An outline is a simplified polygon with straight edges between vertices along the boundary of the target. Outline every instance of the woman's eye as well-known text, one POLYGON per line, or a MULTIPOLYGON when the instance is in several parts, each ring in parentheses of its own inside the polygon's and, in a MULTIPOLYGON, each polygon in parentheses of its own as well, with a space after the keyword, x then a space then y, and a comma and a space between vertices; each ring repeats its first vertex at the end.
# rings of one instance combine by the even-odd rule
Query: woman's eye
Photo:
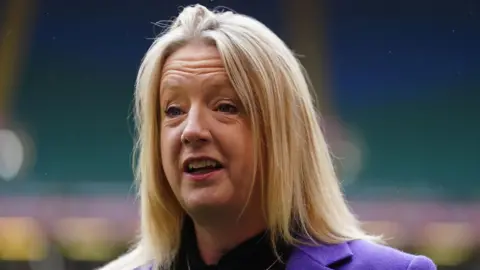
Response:
POLYGON ((183 112, 179 107, 171 106, 164 111, 164 112, 166 116, 170 117, 174 117, 179 116, 183 114, 183 112))
POLYGON ((233 114, 237 114, 238 112, 238 111, 237 107, 231 104, 227 103, 222 103, 224 104, 219 104, 217 107, 217 111, 223 112, 224 113, 233 114))

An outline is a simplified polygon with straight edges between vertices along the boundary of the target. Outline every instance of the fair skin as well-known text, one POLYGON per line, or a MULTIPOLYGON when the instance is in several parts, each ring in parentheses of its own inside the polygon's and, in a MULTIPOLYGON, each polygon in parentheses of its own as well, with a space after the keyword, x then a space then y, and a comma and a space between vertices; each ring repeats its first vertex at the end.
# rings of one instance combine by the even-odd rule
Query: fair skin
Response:
POLYGON ((253 183, 253 146, 252 135, 248 120, 241 103, 229 80, 218 50, 214 46, 199 42, 195 42, 182 47, 170 55, 163 66, 160 87, 160 105, 162 113, 161 124, 161 156, 164 173, 177 199, 194 222, 198 246, 201 256, 206 264, 216 264, 224 254, 242 242, 264 230, 266 226, 261 210, 259 189, 254 184, 250 200, 249 196, 253 183), (200 162, 198 166, 206 166, 204 161, 215 161, 217 166, 203 170, 190 171, 192 162, 200 162))

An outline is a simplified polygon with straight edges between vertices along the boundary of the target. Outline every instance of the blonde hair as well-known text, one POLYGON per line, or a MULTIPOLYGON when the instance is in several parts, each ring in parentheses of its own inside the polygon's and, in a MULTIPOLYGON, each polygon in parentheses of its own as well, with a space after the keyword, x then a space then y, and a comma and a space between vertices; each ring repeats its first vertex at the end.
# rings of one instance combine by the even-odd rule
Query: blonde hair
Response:
POLYGON ((348 207, 335 174, 328 147, 320 128, 312 96, 313 91, 307 76, 298 60, 281 39, 264 25, 255 19, 228 11, 211 11, 200 5, 186 7, 160 37, 156 38, 144 58, 138 73, 135 96, 138 139, 136 147, 138 158, 136 170, 141 204, 141 232, 139 241, 133 250, 104 269, 130 269, 152 261, 163 270, 169 268, 179 250, 182 221, 185 213, 175 197, 162 170, 160 155, 159 86, 163 63, 172 52, 190 42, 203 41, 216 46, 221 56, 230 79, 248 113, 252 127, 257 168, 264 190, 264 210, 273 241, 279 237, 291 244, 299 244, 298 235, 310 242, 337 243, 355 239, 375 239, 362 231, 358 221, 348 207))

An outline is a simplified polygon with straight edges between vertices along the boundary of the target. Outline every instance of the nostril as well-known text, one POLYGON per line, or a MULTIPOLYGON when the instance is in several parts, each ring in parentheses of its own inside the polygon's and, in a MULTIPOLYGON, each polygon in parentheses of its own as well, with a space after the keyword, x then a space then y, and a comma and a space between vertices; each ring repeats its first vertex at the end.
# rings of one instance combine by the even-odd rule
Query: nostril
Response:
POLYGON ((188 143, 188 139, 186 138, 185 134, 182 134, 181 137, 181 142, 185 144, 188 143))
POLYGON ((189 144, 194 143, 207 142, 208 140, 208 139, 201 136, 190 136, 182 135, 180 139, 183 144, 189 144))

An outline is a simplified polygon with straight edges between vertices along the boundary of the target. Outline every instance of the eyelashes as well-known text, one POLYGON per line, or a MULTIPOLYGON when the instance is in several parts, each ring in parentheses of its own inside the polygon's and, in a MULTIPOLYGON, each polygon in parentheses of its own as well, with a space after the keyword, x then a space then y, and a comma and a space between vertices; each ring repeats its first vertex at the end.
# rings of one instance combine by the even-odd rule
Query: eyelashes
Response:
MULTIPOLYGON (((214 109, 214 111, 230 115, 235 115, 239 113, 239 111, 238 107, 231 103, 227 102, 222 102, 224 103, 219 103, 214 109)), ((169 105, 164 111, 165 116, 169 118, 175 118, 180 116, 186 113, 180 106, 176 105, 169 105)))
POLYGON ((238 108, 234 105, 229 103, 222 103, 218 105, 216 109, 217 111, 229 114, 238 114, 239 112, 238 108))
POLYGON ((165 116, 172 118, 177 117, 183 114, 184 113, 181 109, 180 107, 172 105, 172 106, 167 107, 164 111, 165 116))

